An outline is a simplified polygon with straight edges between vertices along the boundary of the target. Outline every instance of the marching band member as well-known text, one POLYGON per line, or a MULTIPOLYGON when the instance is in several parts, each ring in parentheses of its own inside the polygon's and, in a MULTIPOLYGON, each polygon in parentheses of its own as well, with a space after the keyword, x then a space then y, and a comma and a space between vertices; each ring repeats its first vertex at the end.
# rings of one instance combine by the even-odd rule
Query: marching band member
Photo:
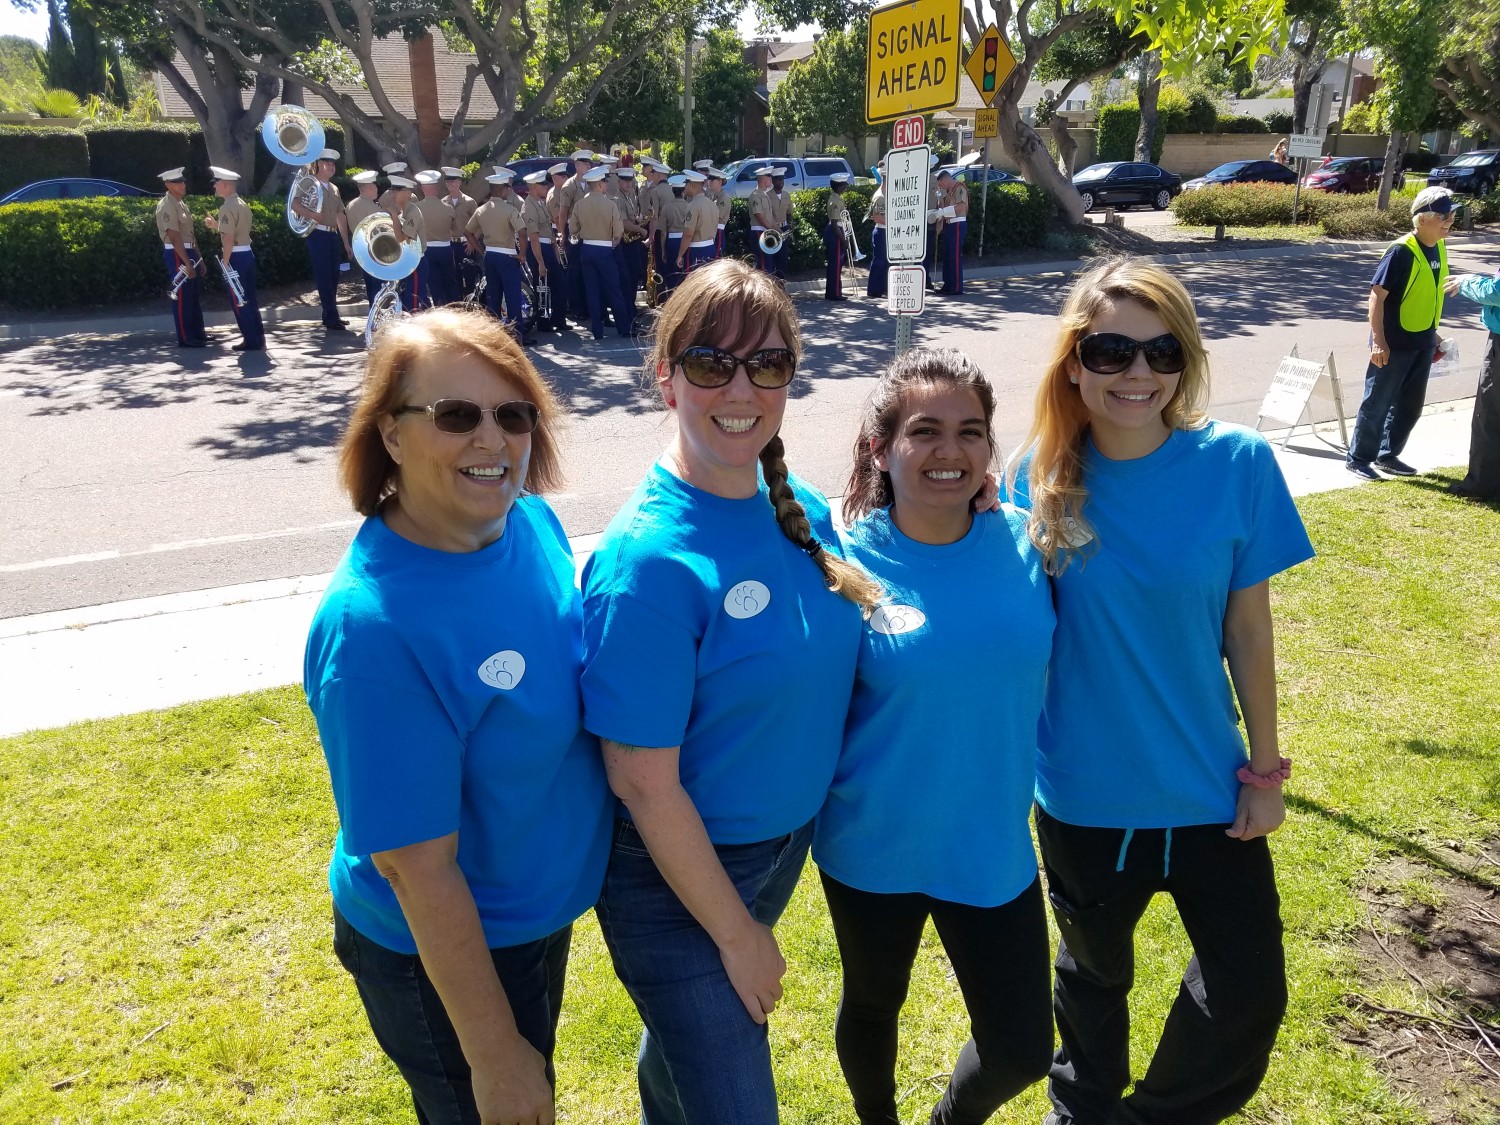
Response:
POLYGON ((750 228, 750 238, 757 268, 774 275, 776 256, 766 254, 760 247, 761 236, 768 229, 779 230, 774 221, 775 206, 771 196, 772 169, 766 165, 755 170, 757 187, 749 196, 750 228))
POLYGON ((442 197, 445 204, 453 212, 450 227, 452 238, 450 244, 453 267, 453 288, 451 300, 456 302, 473 290, 477 265, 466 257, 467 244, 464 233, 468 220, 477 208, 477 201, 462 191, 463 175, 461 168, 445 166, 440 169, 445 180, 446 194, 442 197))
MULTIPOLYGON (((514 175, 511 170, 503 168, 485 179, 492 185, 490 198, 478 208, 467 224, 467 232, 482 239, 484 247, 487 308, 498 320, 501 316, 501 299, 503 294, 506 314, 519 338, 523 337, 521 266, 518 251, 518 238, 526 232, 526 224, 521 212, 510 198, 509 184, 514 175)), ((534 338, 524 337, 522 344, 535 344, 534 338)))
POLYGON ((725 252, 726 229, 732 210, 732 197, 724 190, 727 177, 724 171, 711 166, 704 172, 708 178, 705 193, 715 204, 717 211, 716 236, 714 258, 723 257, 725 252))
POLYGON ((201 310, 198 275, 200 257, 193 245, 193 219, 190 211, 183 201, 186 191, 183 166, 159 174, 165 185, 165 192, 155 211, 156 225, 163 244, 163 258, 168 274, 169 283, 174 284, 180 269, 186 272, 186 280, 178 287, 174 299, 174 323, 179 347, 193 348, 206 347, 208 343, 201 310))
POLYGON ((681 267, 681 250, 684 243, 684 234, 689 220, 689 206, 684 197, 687 180, 683 174, 673 174, 667 181, 672 192, 672 198, 666 201, 661 208, 659 222, 664 231, 664 252, 660 267, 664 282, 663 291, 659 296, 663 301, 680 283, 686 272, 681 267))
MULTIPOLYGON (((555 293, 555 283, 562 280, 553 248, 551 220, 545 204, 546 188, 546 172, 539 171, 523 177, 527 193, 522 205, 522 216, 525 223, 526 260, 534 278, 540 302, 540 287, 546 283, 550 295, 555 293)), ((539 307, 535 312, 535 327, 542 331, 554 331, 554 319, 542 321, 539 307)), ((555 303, 551 310, 552 318, 556 316, 555 303)))
POLYGON ((962 245, 966 229, 966 217, 968 210, 968 193, 965 184, 945 169, 937 177, 938 192, 937 203, 941 224, 939 236, 942 248, 942 269, 943 281, 940 293, 947 295, 959 295, 963 294, 962 245))
MULTIPOLYGON (((362 221, 383 208, 377 199, 378 190, 377 183, 378 173, 372 169, 355 174, 352 179, 358 187, 359 194, 346 206, 346 220, 352 233, 362 221)), ((362 271, 368 301, 373 304, 382 285, 380 279, 362 271)))
MULTIPOLYGON (((594 152, 580 149, 573 152, 570 158, 574 165, 574 171, 564 184, 560 222, 562 231, 570 231, 572 211, 582 197, 589 193, 583 178, 594 166, 594 152)), ((584 278, 580 260, 568 274, 568 303, 579 323, 583 322, 583 311, 586 307, 584 278)))
POLYGON ((787 265, 791 256, 790 233, 791 201, 785 186, 786 168, 778 166, 772 169, 771 191, 773 228, 781 232, 783 239, 781 246, 773 261, 773 272, 781 283, 785 285, 787 265))
POLYGON ((885 297, 887 293, 889 263, 887 253, 885 221, 886 204, 884 188, 885 162, 882 158, 877 167, 881 180, 871 198, 869 217, 873 225, 871 241, 870 267, 867 279, 866 295, 871 298, 885 297))
POLYGON ((825 285, 825 299, 837 301, 846 300, 843 290, 843 268, 849 252, 845 242, 844 225, 850 219, 848 207, 842 198, 849 178, 844 172, 830 176, 830 197, 827 212, 827 221, 823 234, 826 256, 825 285))
MULTIPOLYGON (((425 234, 422 215, 412 202, 412 194, 416 186, 412 179, 399 175, 390 175, 388 191, 381 197, 389 201, 384 209, 392 216, 397 238, 403 242, 416 240, 420 248, 425 246, 425 234)), ((421 265, 419 260, 418 269, 400 283, 400 298, 403 310, 414 311, 418 281, 421 265)))
POLYGON ((558 265, 558 276, 552 287, 553 326, 555 331, 571 331, 571 326, 567 320, 568 310, 577 306, 571 305, 571 271, 579 266, 569 253, 567 224, 564 209, 564 190, 569 176, 567 162, 560 162, 549 167, 547 172, 551 186, 546 194, 546 204, 553 230, 553 246, 558 265))
POLYGON ((457 288, 452 259, 452 224, 454 216, 452 210, 440 195, 441 172, 434 170, 425 170, 416 174, 422 197, 414 203, 422 214, 425 239, 423 259, 419 269, 419 307, 443 306, 453 302, 457 288))
POLYGON ((569 218, 570 235, 578 240, 578 248, 594 339, 603 339, 605 305, 613 310, 618 334, 629 338, 633 327, 633 305, 625 302, 621 290, 614 250, 623 237, 624 229, 620 211, 603 193, 608 170, 601 166, 586 173, 583 178, 589 189, 588 194, 579 199, 569 218))
MULTIPOLYGON (((408 164, 402 160, 383 165, 381 171, 387 176, 389 184, 391 177, 398 177, 407 178, 408 164)), ((389 211, 395 190, 394 186, 389 186, 385 192, 380 195, 379 202, 380 208, 389 211)))
POLYGON ((685 172, 684 198, 688 206, 688 214, 677 257, 679 278, 688 271, 716 258, 718 207, 705 193, 704 185, 707 179, 704 173, 695 170, 685 172))
POLYGON ((352 261, 353 256, 344 204, 337 189, 331 182, 340 154, 334 149, 324 148, 314 164, 314 174, 323 186, 321 205, 317 212, 294 200, 290 205, 295 214, 315 222, 315 228, 309 233, 307 241, 320 302, 323 325, 328 332, 348 332, 347 324, 340 317, 337 301, 337 290, 341 261, 339 250, 342 242, 345 259, 352 261))
POLYGON ((265 351, 265 337, 256 284, 255 258, 251 249, 252 216, 249 208, 237 194, 239 173, 211 165, 215 193, 223 202, 217 215, 206 218, 207 225, 219 234, 222 248, 221 262, 236 321, 242 336, 242 341, 232 347, 237 351, 265 351), (237 300, 229 279, 230 272, 237 273, 242 300, 237 300))
POLYGON ((627 303, 634 306, 636 293, 643 284, 647 265, 646 228, 642 213, 642 200, 637 187, 634 167, 625 165, 623 161, 615 170, 615 177, 618 181, 619 195, 616 201, 621 210, 625 233, 618 251, 624 262, 621 275, 622 291, 627 303))

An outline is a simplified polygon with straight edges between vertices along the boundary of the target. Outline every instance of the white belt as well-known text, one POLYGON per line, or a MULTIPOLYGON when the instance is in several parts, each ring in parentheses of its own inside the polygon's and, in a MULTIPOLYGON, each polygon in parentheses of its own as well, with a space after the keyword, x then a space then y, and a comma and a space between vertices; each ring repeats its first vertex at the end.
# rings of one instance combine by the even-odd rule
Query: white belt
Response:
POLYGON ((722 231, 726 229, 726 224, 720 223, 716 225, 718 230, 722 231))
MULTIPOLYGON (((185 249, 193 249, 193 244, 189 242, 183 242, 181 246, 185 249)), ((173 244, 169 242, 165 242, 163 245, 167 248, 172 248, 173 244)))
POLYGON ((515 249, 502 247, 488 247, 486 252, 501 254, 511 256, 517 256, 517 252, 515 249))
POLYGON ((551 245, 553 241, 551 238, 538 236, 538 239, 541 244, 547 245, 551 245))
POLYGON ((246 243, 244 244, 238 244, 231 249, 231 254, 236 253, 242 250, 251 250, 251 244, 246 243))
POLYGON ((335 227, 320 224, 316 224, 315 229, 321 231, 330 232, 334 231, 335 227))
POLYGON ((763 231, 766 229, 768 229, 763 226, 755 225, 752 224, 750 228, 753 231, 763 231))
POLYGON ((680 231, 667 232, 666 236, 669 240, 674 238, 680 240, 683 236, 684 232, 680 231))
POLYGON ((709 248, 715 246, 716 242, 712 239, 696 241, 690 243, 691 248, 709 248))
POLYGON ((610 240, 596 240, 582 239, 583 245, 606 248, 613 248, 614 243, 610 240))

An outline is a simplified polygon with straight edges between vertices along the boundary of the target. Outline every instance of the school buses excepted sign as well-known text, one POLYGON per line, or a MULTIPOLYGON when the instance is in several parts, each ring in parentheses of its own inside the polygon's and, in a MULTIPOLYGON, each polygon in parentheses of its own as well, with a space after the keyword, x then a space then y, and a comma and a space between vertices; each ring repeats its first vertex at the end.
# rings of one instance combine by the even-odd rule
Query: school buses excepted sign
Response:
POLYGON ((961 67, 961 0, 906 0, 871 11, 867 56, 866 121, 876 123, 916 113, 929 113, 956 105, 961 67))

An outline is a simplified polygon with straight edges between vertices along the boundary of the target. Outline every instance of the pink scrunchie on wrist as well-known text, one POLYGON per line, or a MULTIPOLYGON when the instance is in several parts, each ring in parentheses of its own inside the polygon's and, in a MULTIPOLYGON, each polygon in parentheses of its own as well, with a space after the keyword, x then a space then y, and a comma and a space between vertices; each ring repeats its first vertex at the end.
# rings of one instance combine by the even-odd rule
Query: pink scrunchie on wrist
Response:
POLYGON ((1292 760, 1282 756, 1279 768, 1265 774, 1258 774, 1252 771, 1248 765, 1240 767, 1236 775, 1240 782, 1258 789, 1266 789, 1279 788, 1291 776, 1292 760))

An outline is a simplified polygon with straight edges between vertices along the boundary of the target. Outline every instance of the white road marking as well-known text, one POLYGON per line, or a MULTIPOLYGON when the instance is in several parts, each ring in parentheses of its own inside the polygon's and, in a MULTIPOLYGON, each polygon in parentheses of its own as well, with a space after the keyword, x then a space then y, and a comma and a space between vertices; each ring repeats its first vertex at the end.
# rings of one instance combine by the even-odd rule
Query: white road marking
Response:
POLYGON ((134 551, 115 550, 57 557, 22 563, 0 565, 0 573, 12 573, 141 556, 229 544, 259 541, 290 537, 323 531, 357 527, 362 523, 362 519, 334 521, 310 526, 216 537, 190 539, 156 544, 134 551))

